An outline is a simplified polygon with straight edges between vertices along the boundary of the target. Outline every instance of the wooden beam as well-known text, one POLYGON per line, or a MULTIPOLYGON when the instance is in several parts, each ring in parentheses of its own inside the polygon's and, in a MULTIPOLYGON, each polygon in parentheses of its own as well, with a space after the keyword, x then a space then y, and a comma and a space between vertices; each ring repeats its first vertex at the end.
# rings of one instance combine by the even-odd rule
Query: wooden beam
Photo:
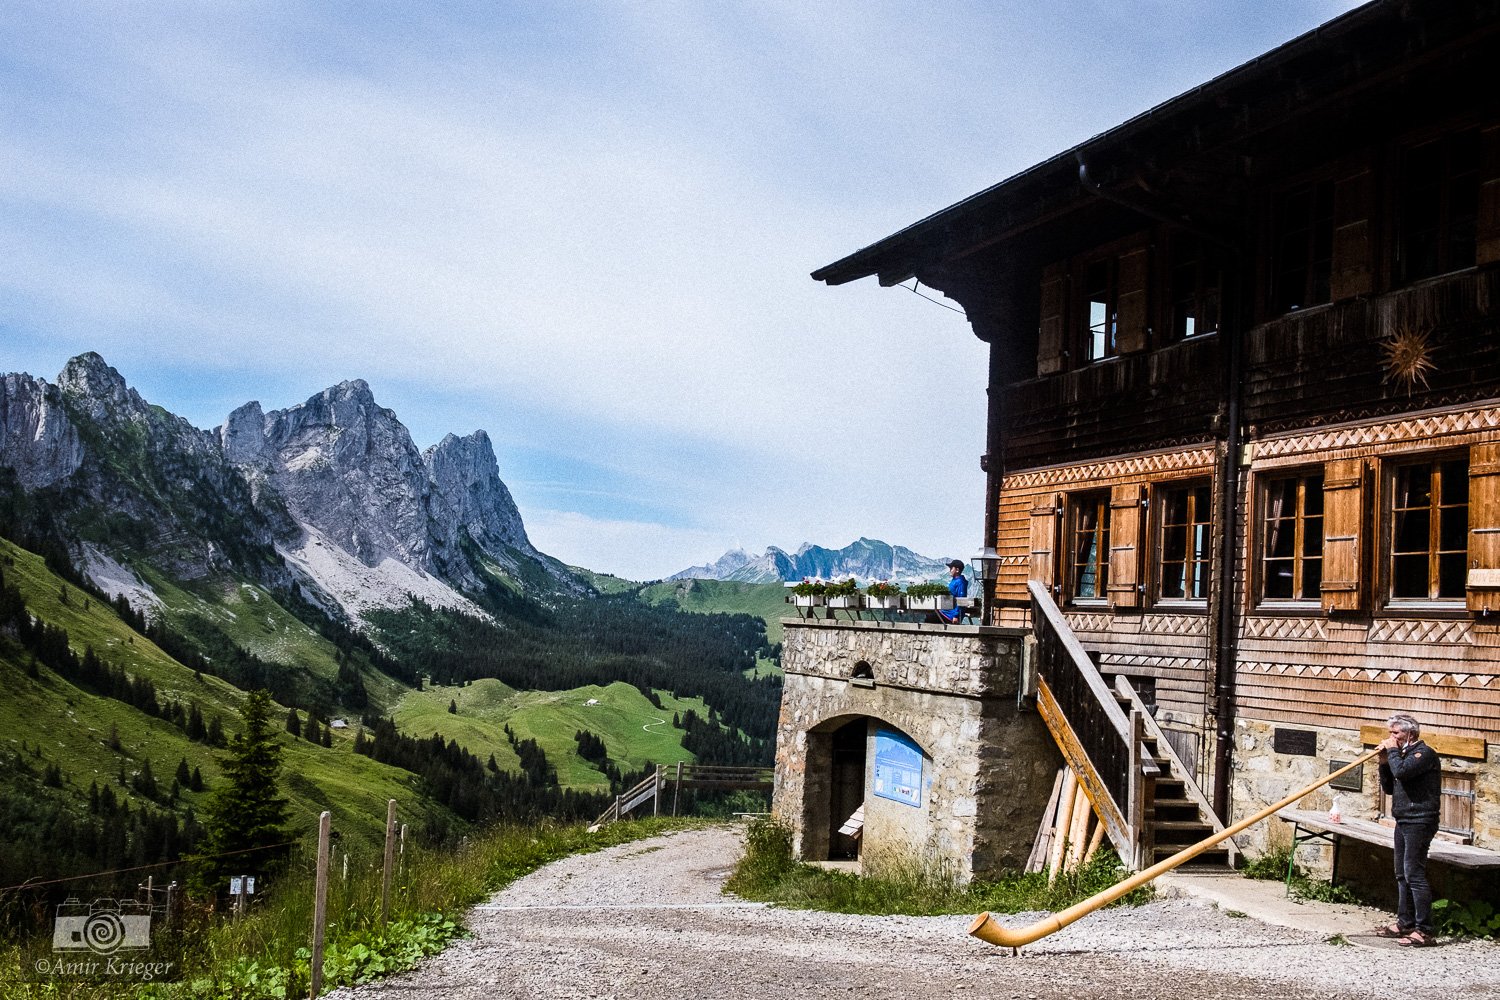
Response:
MULTIPOLYGON (((1484 761, 1487 756, 1487 745, 1485 739, 1423 732, 1420 737, 1439 755, 1484 761)), ((1373 746, 1378 744, 1388 737, 1389 733, 1386 725, 1365 725, 1360 728, 1362 745, 1373 746)))

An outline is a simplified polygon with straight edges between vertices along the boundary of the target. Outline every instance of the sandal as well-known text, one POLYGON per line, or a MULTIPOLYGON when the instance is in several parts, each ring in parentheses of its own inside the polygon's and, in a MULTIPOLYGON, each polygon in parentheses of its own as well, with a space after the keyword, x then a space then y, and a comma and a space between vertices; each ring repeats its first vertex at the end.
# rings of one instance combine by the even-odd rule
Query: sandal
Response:
POLYGON ((1397 924, 1393 923, 1379 926, 1373 929, 1372 934, 1378 937, 1392 939, 1398 939, 1407 936, 1412 930, 1412 928, 1402 928, 1397 924))
POLYGON ((1435 937, 1420 930, 1413 930, 1397 940, 1397 944, 1402 947, 1427 947, 1434 946, 1438 943, 1435 937))

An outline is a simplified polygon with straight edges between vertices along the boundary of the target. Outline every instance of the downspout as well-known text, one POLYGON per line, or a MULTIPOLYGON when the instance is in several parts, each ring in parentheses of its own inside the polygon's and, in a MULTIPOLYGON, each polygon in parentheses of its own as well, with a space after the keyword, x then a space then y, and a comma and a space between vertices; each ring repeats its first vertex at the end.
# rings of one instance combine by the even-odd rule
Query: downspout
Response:
POLYGON ((1224 331, 1227 360, 1225 451, 1221 476, 1220 522, 1223 526, 1220 541, 1216 650, 1216 695, 1213 705, 1217 722, 1216 733, 1213 798, 1214 810, 1222 821, 1230 815, 1230 768, 1233 755, 1239 603, 1235 587, 1239 526, 1240 462, 1243 440, 1241 414, 1243 353, 1242 348, 1245 310, 1241 261, 1236 253, 1232 270, 1233 310, 1225 309, 1225 319, 1234 316, 1232 327, 1227 323, 1224 331))
POLYGON ((1232 283, 1232 295, 1226 304, 1222 334, 1227 352, 1224 423, 1225 450, 1220 473, 1219 522, 1222 526, 1220 538, 1218 596, 1214 650, 1215 676, 1213 711, 1216 721, 1213 806, 1221 820, 1228 815, 1230 800, 1230 767, 1233 751, 1238 639, 1237 596, 1235 589, 1237 540, 1240 534, 1239 515, 1239 466, 1243 440, 1241 424, 1242 370, 1242 333, 1246 311, 1243 294, 1241 245, 1213 231, 1191 224, 1138 198, 1104 190, 1091 178, 1081 151, 1077 155, 1079 181, 1086 191, 1148 218, 1169 224, 1230 251, 1232 266, 1226 268, 1226 283, 1232 283))

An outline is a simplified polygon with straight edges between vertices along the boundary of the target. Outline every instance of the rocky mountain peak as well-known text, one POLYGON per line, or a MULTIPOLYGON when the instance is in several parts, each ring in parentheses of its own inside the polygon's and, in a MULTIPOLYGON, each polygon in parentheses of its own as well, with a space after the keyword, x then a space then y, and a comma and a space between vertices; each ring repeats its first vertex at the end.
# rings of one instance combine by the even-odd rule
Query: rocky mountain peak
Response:
POLYGON ((146 403, 126 382, 122 375, 95 352, 88 352, 69 359, 57 379, 56 385, 67 398, 97 421, 112 417, 123 418, 142 413, 147 409, 146 403))
POLYGON ((465 437, 449 434, 422 454, 433 496, 433 515, 440 520, 439 536, 456 538, 462 529, 485 552, 509 562, 504 550, 511 547, 529 555, 535 555, 510 492, 501 480, 491 442, 486 432, 479 430, 465 437))

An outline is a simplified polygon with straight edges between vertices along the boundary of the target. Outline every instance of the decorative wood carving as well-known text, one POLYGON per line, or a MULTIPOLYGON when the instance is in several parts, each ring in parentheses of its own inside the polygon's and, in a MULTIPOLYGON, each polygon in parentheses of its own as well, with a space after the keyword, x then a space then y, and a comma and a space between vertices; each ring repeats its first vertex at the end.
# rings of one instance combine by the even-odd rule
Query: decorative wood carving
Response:
POLYGON ((1404 442, 1431 442, 1434 438, 1500 429, 1500 408, 1488 407, 1448 413, 1417 416, 1393 422, 1327 429, 1312 433, 1256 440, 1253 447, 1255 461, 1286 456, 1322 455, 1330 451, 1404 442))
POLYGON ((1168 472, 1212 470, 1214 455, 1212 448, 1199 448, 1189 450, 1168 452, 1019 473, 1004 479, 1002 493, 1041 488, 1056 488, 1078 483, 1097 484, 1098 480, 1132 477, 1146 477, 1168 472))
POLYGON ((1243 636, 1257 638, 1269 638, 1277 640, 1322 640, 1328 637, 1326 620, 1321 618, 1295 618, 1251 617, 1244 620, 1243 636))

